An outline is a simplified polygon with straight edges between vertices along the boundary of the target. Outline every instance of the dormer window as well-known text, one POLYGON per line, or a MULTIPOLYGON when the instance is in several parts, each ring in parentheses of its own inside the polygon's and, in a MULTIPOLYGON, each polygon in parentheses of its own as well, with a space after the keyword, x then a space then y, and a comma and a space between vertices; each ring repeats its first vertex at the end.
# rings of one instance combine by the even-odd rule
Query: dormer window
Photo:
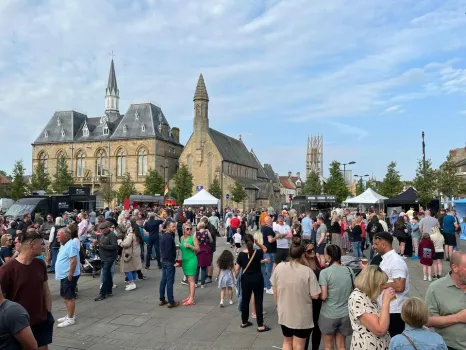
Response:
POLYGON ((158 119, 161 123, 162 119, 162 115, 163 114, 159 113, 158 118, 158 119))
POLYGON ((138 120, 139 118, 139 114, 138 110, 136 110, 135 115, 135 119, 138 120))
POLYGON ((158 130, 160 134, 162 131, 162 125, 161 122, 158 126, 158 130))
POLYGON ((127 131, 127 125, 125 125, 127 124, 123 125, 123 132, 126 133, 127 131))
POLYGON ((44 136, 45 137, 47 138, 49 134, 47 129, 46 131, 45 129, 44 136))
POLYGON ((87 126, 87 124, 85 124, 83 128, 83 136, 85 137, 89 136, 89 130, 87 126))
POLYGON ((146 128, 145 124, 142 124, 141 129, 142 132, 145 132, 146 128))
POLYGON ((103 135, 109 135, 109 129, 107 125, 106 124, 103 128, 103 135))
POLYGON ((61 132, 61 136, 64 137, 65 137, 66 133, 64 129, 62 129, 61 132))
POLYGON ((61 124, 61 119, 59 118, 58 117, 57 122, 58 126, 62 125, 61 124))

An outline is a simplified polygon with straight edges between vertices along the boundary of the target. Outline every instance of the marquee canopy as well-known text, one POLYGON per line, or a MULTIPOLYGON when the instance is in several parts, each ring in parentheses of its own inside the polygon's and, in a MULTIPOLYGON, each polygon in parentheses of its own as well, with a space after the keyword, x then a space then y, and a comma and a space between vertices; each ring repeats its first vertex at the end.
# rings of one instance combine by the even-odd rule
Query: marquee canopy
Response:
POLYGON ((376 204, 381 202, 388 198, 386 197, 385 197, 372 190, 373 189, 369 188, 366 190, 358 196, 346 200, 345 203, 350 204, 376 204))
POLYGON ((193 196, 189 198, 184 201, 183 205, 187 206, 192 205, 214 205, 219 206, 220 204, 220 200, 210 194, 207 190, 203 189, 197 193, 193 196))
POLYGON ((413 205, 418 203, 417 194, 416 190, 412 187, 409 187, 407 190, 397 196, 396 196, 385 201, 385 205, 391 205, 395 204, 400 205, 406 204, 407 205, 413 205))

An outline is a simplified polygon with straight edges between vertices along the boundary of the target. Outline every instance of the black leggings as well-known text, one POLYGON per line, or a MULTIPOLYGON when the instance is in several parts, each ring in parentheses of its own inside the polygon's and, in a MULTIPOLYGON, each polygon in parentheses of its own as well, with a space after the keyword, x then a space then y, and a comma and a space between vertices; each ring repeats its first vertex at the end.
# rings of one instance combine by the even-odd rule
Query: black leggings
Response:
POLYGON ((312 300, 313 312, 313 319, 314 327, 312 331, 312 334, 306 338, 306 342, 304 350, 305 349, 309 349, 309 343, 311 339, 312 346, 312 350, 317 349, 319 349, 321 341, 322 336, 318 323, 321 308, 322 304, 322 300, 318 299, 314 299, 312 300))
POLYGON ((243 275, 241 281, 242 301, 241 310, 242 324, 247 324, 249 317, 249 306, 252 294, 254 293, 257 322, 258 327, 263 327, 263 304, 264 282, 262 274, 253 274, 251 275, 243 275))

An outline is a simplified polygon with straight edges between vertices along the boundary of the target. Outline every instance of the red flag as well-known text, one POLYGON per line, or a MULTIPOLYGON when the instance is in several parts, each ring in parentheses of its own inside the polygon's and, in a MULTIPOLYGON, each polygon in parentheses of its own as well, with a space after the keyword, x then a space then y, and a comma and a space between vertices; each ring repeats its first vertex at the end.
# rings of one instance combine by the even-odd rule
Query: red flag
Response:
POLYGON ((164 192, 164 196, 166 196, 168 194, 169 188, 167 183, 165 186, 164 192))

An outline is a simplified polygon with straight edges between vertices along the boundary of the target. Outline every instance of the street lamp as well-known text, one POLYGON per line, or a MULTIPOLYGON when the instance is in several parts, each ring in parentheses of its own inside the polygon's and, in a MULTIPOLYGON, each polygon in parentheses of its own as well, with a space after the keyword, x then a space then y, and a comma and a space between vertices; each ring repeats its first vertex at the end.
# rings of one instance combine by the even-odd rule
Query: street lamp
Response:
POLYGON ((346 165, 352 165, 357 163, 355 161, 351 161, 347 163, 340 163, 343 165, 344 171, 344 178, 345 184, 347 184, 346 177, 346 165))

